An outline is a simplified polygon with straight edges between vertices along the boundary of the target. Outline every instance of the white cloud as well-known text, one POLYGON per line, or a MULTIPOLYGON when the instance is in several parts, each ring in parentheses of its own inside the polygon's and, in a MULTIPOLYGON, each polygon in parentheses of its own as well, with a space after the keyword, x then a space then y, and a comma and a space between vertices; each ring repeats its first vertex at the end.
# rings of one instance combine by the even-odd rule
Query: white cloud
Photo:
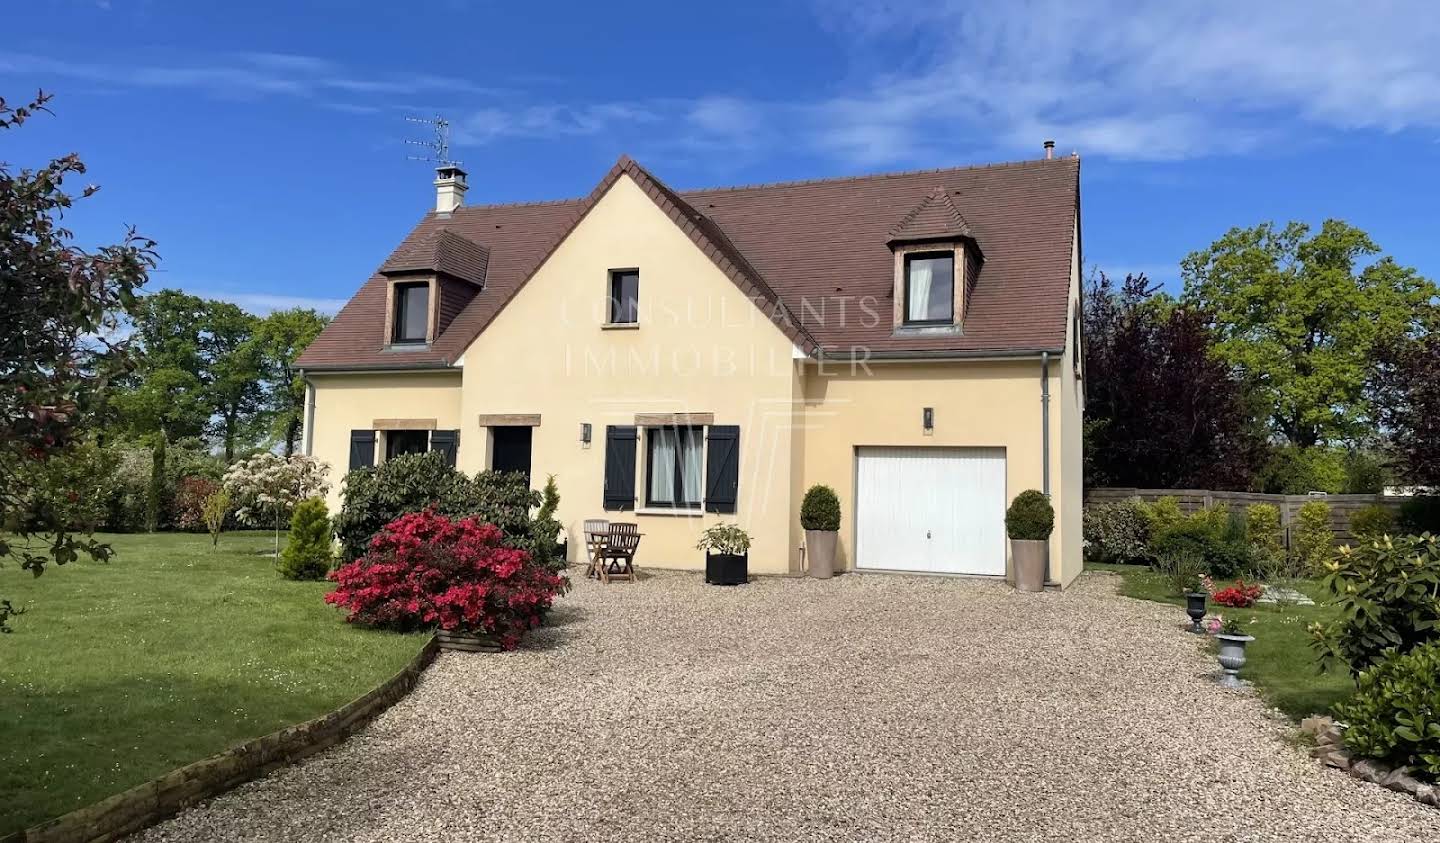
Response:
MULTIPOLYGON (((314 56, 259 52, 241 52, 196 58, 171 56, 171 61, 82 61, 60 60, 37 54, 13 53, 0 57, 0 72, 76 79, 124 87, 194 90, 218 97, 249 100, 272 96, 308 98, 351 96, 359 99, 416 95, 439 92, 484 95, 503 93, 498 89, 482 86, 461 78, 424 73, 402 72, 361 73, 336 62, 314 56)), ((355 108, 365 108, 361 103, 348 103, 355 108)))
POLYGON ((204 298, 231 302, 256 315, 264 315, 274 311, 296 308, 312 309, 323 314, 332 315, 339 311, 346 303, 347 299, 280 295, 251 292, 239 292, 221 289, 185 286, 185 291, 190 294, 204 298))
POLYGON ((860 83, 857 89, 816 105, 816 112, 838 129, 839 149, 855 157, 900 157, 936 145, 936 130, 947 126, 951 146, 991 141, 1028 150, 1051 135, 1084 152, 1131 159, 1169 159, 1252 150, 1294 131, 1296 121, 1333 129, 1396 130, 1440 126, 1440 69, 1433 61, 1434 44, 1440 43, 1440 19, 1428 2, 1245 2, 1234 0, 1151 2, 1024 0, 1020 2, 908 4, 852 1, 818 6, 827 28, 849 46, 857 64, 875 55, 914 56, 914 61, 893 61, 904 69, 860 83))

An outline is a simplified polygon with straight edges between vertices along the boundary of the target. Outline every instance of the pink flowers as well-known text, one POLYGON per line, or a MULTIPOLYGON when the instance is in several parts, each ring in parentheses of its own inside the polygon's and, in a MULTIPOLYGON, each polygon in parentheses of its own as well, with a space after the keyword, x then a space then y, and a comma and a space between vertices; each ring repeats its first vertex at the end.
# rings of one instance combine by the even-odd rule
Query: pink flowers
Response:
POLYGON ((430 511, 400 516, 375 536, 366 555, 329 574, 338 586, 324 598, 327 602, 350 610, 347 621, 398 629, 433 627, 494 635, 505 649, 514 649, 524 632, 537 625, 555 596, 565 588, 565 580, 533 563, 528 552, 502 545, 503 534, 498 527, 469 518, 454 520, 430 511))

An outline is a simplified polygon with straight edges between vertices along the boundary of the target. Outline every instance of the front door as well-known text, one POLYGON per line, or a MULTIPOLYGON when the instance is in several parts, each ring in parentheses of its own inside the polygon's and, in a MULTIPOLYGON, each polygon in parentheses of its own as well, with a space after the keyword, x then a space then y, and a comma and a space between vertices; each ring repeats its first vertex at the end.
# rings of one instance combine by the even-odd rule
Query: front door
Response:
POLYGON ((491 464, 492 470, 504 472, 521 472, 529 479, 531 471, 531 453, 533 428, 529 426, 496 426, 490 428, 492 437, 491 464))

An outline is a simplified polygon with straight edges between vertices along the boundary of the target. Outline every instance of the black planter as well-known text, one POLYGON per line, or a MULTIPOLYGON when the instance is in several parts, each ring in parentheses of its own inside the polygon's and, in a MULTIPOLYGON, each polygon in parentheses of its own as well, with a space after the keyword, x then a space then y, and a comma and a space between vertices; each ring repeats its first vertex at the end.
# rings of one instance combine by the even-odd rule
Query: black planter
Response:
POLYGON ((748 554, 715 554, 706 552, 706 563, 705 580, 708 584, 729 586, 744 584, 748 581, 748 554))
POLYGON ((1206 608, 1207 594, 1203 592, 1186 592, 1186 613, 1191 618, 1192 624, 1189 631, 1196 634, 1203 634, 1204 630, 1201 623, 1206 614, 1206 608))

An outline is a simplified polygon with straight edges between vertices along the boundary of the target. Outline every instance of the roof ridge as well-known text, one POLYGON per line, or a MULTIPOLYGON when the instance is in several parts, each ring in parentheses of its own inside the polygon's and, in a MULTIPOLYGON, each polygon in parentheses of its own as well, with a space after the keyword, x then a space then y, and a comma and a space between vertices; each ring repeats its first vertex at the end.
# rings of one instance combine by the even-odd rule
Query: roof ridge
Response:
MULTIPOLYGON (((451 212, 451 216, 468 211, 528 207, 551 206, 571 204, 576 204, 584 201, 586 197, 580 196, 558 199, 509 202, 474 205, 461 205, 451 212)), ((436 217, 435 211, 427 212, 426 218, 436 217)))
POLYGON ((872 173, 865 174, 770 182, 762 182, 739 185, 694 188, 680 191, 684 194, 708 194, 767 188, 802 186, 818 184, 843 183, 915 176, 942 173, 954 173, 966 171, 1046 166, 1064 162, 1078 163, 1080 159, 1074 155, 1050 159, 1031 159, 1003 162, 872 173))

